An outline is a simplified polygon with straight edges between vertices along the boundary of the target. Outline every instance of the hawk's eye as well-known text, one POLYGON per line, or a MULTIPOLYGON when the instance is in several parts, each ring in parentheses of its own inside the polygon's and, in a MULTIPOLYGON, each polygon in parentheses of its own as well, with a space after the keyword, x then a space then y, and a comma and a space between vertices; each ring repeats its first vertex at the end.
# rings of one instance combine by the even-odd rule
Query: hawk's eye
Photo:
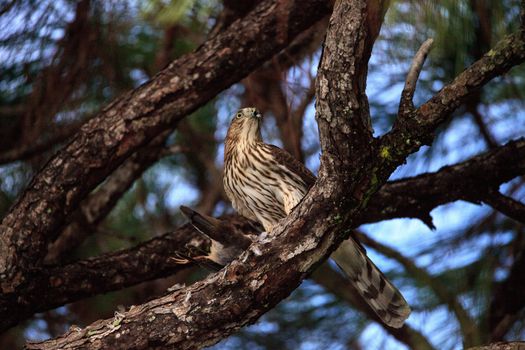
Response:
POLYGON ((240 113, 237 113, 236 118, 241 118, 242 117, 242 113, 238 112, 240 113))
POLYGON ((258 113, 257 111, 253 111, 252 114, 253 117, 257 117, 258 113))

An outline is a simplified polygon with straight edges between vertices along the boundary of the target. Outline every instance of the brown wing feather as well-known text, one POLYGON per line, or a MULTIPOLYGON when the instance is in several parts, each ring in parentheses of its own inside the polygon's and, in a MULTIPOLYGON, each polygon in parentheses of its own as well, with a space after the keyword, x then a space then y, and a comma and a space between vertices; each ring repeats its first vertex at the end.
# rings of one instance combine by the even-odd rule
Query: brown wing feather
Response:
POLYGON ((291 154, 284 150, 276 146, 269 144, 264 145, 269 148, 274 156, 274 158, 279 164, 284 166, 289 169, 293 173, 298 175, 304 182, 309 189, 315 184, 316 178, 314 174, 304 166, 301 162, 294 158, 291 154))

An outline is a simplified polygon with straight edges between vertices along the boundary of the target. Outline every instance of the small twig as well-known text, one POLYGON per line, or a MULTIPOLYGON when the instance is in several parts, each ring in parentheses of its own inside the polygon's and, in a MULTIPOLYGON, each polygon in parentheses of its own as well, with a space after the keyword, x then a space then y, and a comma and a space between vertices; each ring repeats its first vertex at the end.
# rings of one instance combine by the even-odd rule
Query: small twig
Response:
POLYGON ((427 56, 431 49, 433 44, 433 39, 429 38, 423 43, 419 49, 414 57, 406 78, 405 85, 401 95, 399 110, 399 115, 402 116, 406 115, 411 112, 414 108, 413 103, 413 98, 418 79, 423 65, 425 61, 427 56))
POLYGON ((504 195, 496 190, 492 190, 488 192, 486 197, 483 201, 489 205, 503 214, 521 223, 525 224, 525 204, 518 201, 510 197, 504 195))
POLYGON ((492 149, 497 148, 498 144, 495 138, 484 121, 484 119, 480 112, 475 108, 477 107, 470 108, 470 112, 473 118, 476 125, 477 125, 482 137, 489 148, 492 149))

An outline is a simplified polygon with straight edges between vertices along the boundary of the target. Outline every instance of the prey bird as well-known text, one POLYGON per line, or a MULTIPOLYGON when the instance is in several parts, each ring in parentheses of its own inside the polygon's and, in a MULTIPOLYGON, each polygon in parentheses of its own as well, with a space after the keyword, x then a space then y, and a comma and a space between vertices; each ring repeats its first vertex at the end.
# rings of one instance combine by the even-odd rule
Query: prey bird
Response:
MULTIPOLYGON (((284 150, 273 145, 264 143, 261 134, 262 114, 255 108, 243 108, 238 111, 233 118, 228 130, 225 142, 223 183, 225 191, 235 210, 244 217, 259 222, 268 233, 278 224, 279 220, 287 216, 303 198, 316 181, 316 177, 300 162, 284 150)), ((341 269, 360 295, 386 325, 396 328, 401 327, 411 311, 406 301, 397 288, 392 285, 384 275, 366 255, 365 250, 353 237, 342 243, 338 249, 331 256, 341 269)))
POLYGON ((209 270, 217 271, 239 256, 254 240, 256 232, 250 235, 246 229, 241 230, 228 220, 220 220, 198 212, 186 206, 180 206, 180 210, 188 219, 197 232, 209 240, 210 244, 206 251, 190 246, 186 247, 190 251, 186 254, 179 252, 179 257, 174 259, 177 263, 184 264, 194 262, 209 270))

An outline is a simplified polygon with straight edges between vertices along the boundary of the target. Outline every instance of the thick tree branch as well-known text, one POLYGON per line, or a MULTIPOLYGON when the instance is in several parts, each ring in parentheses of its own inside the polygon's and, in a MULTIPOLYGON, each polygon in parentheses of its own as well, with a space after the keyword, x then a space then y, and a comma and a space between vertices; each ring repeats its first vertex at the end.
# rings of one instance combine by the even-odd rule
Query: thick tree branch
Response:
POLYGON ((178 264, 170 258, 175 256, 178 251, 191 241, 194 245, 202 244, 202 238, 195 234, 194 229, 189 225, 185 225, 175 231, 156 238, 128 249, 84 260, 61 266, 49 266, 33 269, 34 277, 26 284, 26 288, 1 309, 0 330, 4 330, 29 317, 35 313, 48 310, 95 295, 120 289, 150 280, 171 275, 189 266, 178 264))
POLYGON ((100 187, 97 191, 93 193, 82 202, 78 211, 73 216, 74 219, 64 229, 58 238, 49 246, 47 255, 45 259, 45 264, 57 264, 62 260, 63 256, 79 245, 89 235, 93 232, 95 227, 108 215, 116 203, 142 173, 159 159, 162 150, 164 150, 164 143, 170 132, 168 131, 162 133, 155 138, 146 146, 128 158, 120 167, 116 169, 100 187))
POLYGON ((455 165, 444 167, 437 172, 424 174, 411 178, 389 182, 371 199, 367 209, 356 221, 361 224, 402 217, 418 218, 429 226, 433 227, 430 211, 440 205, 459 200, 463 200, 478 203, 486 199, 486 192, 512 179, 525 173, 525 139, 520 139, 455 165))
POLYGON ((428 115, 430 120, 410 124, 411 130, 407 131, 404 123, 382 140, 382 145, 401 145, 392 158, 379 155, 390 155, 384 149, 375 156, 366 148, 370 146, 370 133, 363 130, 368 124, 368 111, 362 76, 366 76, 366 64, 368 48, 364 49, 356 43, 372 42, 362 21, 366 14, 366 1, 354 1, 351 8, 346 2, 337 2, 331 22, 318 79, 318 117, 323 155, 319 180, 302 202, 271 234, 275 237, 272 242, 261 242, 253 245, 237 260, 233 262, 221 272, 193 285, 130 310, 116 319, 101 321, 80 331, 71 331, 62 338, 33 346, 35 348, 62 348, 74 344, 88 348, 143 347, 159 348, 167 345, 183 349, 212 344, 246 324, 252 322, 287 295, 312 271, 320 260, 327 257, 348 232, 344 228, 352 225, 351 219, 355 218, 366 204, 368 197, 372 195, 396 166, 403 162, 407 154, 417 149, 423 140, 430 140, 433 130, 464 98, 471 87, 479 86, 523 60, 522 43, 518 50, 514 42, 506 43, 515 48, 509 50, 502 44, 487 60, 494 64, 481 69, 467 70, 457 81, 437 95, 427 106, 430 110, 423 109, 422 115, 428 115), (343 61, 328 69, 327 64, 338 60, 343 61), (339 79, 335 82, 326 76, 332 74, 339 79), (457 100, 452 93, 455 88, 459 88, 457 100), (137 335, 148 334, 148 338, 137 335), (411 134, 416 142, 412 144, 411 134))
POLYGON ((131 154, 161 132, 173 126, 175 122, 208 101, 219 92, 240 79, 285 46, 298 34, 324 16, 328 10, 326 1, 288 1, 267 0, 259 4, 249 15, 229 26, 227 30, 206 42, 196 51, 175 61, 147 83, 115 100, 96 117, 90 120, 63 150, 53 157, 31 183, 2 223, 0 241, 0 290, 5 294, 13 293, 31 278, 29 270, 43 258, 47 244, 64 223, 66 217, 72 213, 86 195, 131 154))
MULTIPOLYGON (((497 149, 450 167, 446 167, 435 173, 422 174, 416 177, 399 180, 387 183, 372 197, 366 211, 356 219, 356 225, 401 217, 411 217, 426 220, 431 210, 440 205, 461 199, 475 201, 484 196, 484 192, 479 189, 485 187, 492 188, 525 173, 525 140, 510 143, 497 149)), ((9 326, 36 312, 50 309, 54 307, 75 301, 79 298, 78 293, 70 293, 70 288, 75 291, 78 286, 68 286, 68 282, 64 281, 61 291, 65 294, 54 293, 37 304, 38 309, 33 309, 28 305, 12 304, 0 317, 5 322, 3 326, 9 326), (67 294, 72 294, 71 300, 67 294)), ((108 280, 103 283, 92 285, 88 295, 94 295, 142 282, 152 278, 160 277, 157 273, 164 275, 170 273, 172 267, 169 263, 166 271, 157 267, 155 262, 151 264, 147 262, 143 264, 152 268, 139 271, 129 280, 125 279, 115 284, 108 280)), ((56 275, 67 274, 68 269, 87 264, 87 269, 95 274, 96 266, 112 265, 115 270, 125 270, 129 264, 125 261, 138 259, 134 254, 135 248, 121 253, 129 256, 125 259, 115 258, 110 262, 104 263, 104 259, 113 255, 103 256, 94 260, 96 264, 92 266, 87 262, 74 263, 63 267, 64 273, 57 267, 53 270, 56 275)), ((181 242, 181 245, 172 244, 169 249, 152 250, 151 256, 160 261, 168 261, 174 254, 175 250, 180 249, 184 246, 184 235, 190 238, 194 237, 190 231, 186 231, 181 228, 172 234, 169 238, 171 242, 181 242), (182 236, 178 239, 179 231, 182 236)), ((34 291, 47 290, 48 283, 45 278, 33 279, 27 288, 20 291, 20 295, 29 295, 25 299, 31 299, 34 291)), ((239 216, 232 216, 230 220, 241 234, 252 233, 253 228, 247 220, 239 216)), ((144 245, 163 248, 164 238, 160 237, 144 243, 144 245)), ((362 310, 370 311, 364 303, 349 299, 346 293, 345 298, 362 310)), ((104 270, 100 270, 98 276, 104 275, 104 270)), ((506 301, 511 299, 505 297, 500 299, 506 301)), ((321 283, 330 289, 326 283, 321 283)))
MULTIPOLYGON (((365 314, 368 318, 375 321, 380 325, 389 333, 397 339, 413 349, 432 349, 432 347, 423 335, 405 324, 401 329, 387 327, 365 301, 359 295, 353 284, 346 278, 342 274, 335 271, 326 263, 320 266, 313 274, 312 279, 332 293, 365 314)), ((238 223, 233 225, 228 221, 221 221, 196 212, 189 208, 181 207, 181 209, 190 221, 199 232, 222 244, 224 249, 230 252, 246 250, 253 239, 247 236, 254 237, 259 233, 251 230, 246 231, 247 226, 241 227, 238 223)), ((207 260, 203 255, 199 261, 207 260)))
MULTIPOLYGON (((317 113, 323 152, 319 179, 300 205, 269 234, 270 239, 255 244, 222 271, 192 285, 118 315, 114 319, 100 321, 79 331, 71 331, 59 339, 35 345, 31 348, 65 348, 69 346, 89 348, 130 348, 147 347, 154 348, 173 347, 185 349, 210 345, 227 336, 242 326, 254 321, 286 296, 324 259, 337 247, 338 243, 350 233, 348 228, 352 226, 372 195, 386 180, 395 167, 402 163, 408 154, 416 150, 423 140, 430 140, 434 130, 468 93, 471 87, 480 85, 523 60, 523 45, 510 51, 503 46, 488 60, 493 66, 477 66, 485 70, 469 70, 449 87, 444 89, 422 114, 429 116, 429 120, 408 124, 403 122, 382 140, 382 146, 388 145, 397 152, 391 157, 385 157, 391 150, 377 149, 368 129, 369 123, 368 106, 364 92, 367 64, 374 38, 367 30, 367 1, 337 1, 331 20, 318 76, 317 113), (406 138, 413 135, 419 145, 406 138)), ((513 39, 508 42, 511 47, 515 44, 513 39)))
MULTIPOLYGON (((333 242, 336 232, 334 225, 326 225, 326 221, 333 222, 334 218, 333 203, 349 204, 345 194, 340 191, 341 183, 330 184, 332 179, 326 176, 327 170, 341 162, 347 163, 342 169, 348 169, 353 165, 345 160, 348 150, 338 158, 334 158, 335 152, 325 156, 324 163, 329 162, 319 180, 325 186, 316 186, 303 202, 271 235, 277 237, 272 241, 255 244, 242 255, 240 259, 230 264, 221 272, 181 290, 131 310, 111 321, 112 326, 108 328, 108 320, 89 327, 78 337, 79 333, 60 339, 51 346, 64 349, 74 337, 77 346, 94 347, 92 340, 97 339, 97 348, 176 347, 181 349, 200 347, 212 344, 246 324, 256 319, 292 291, 323 257, 327 257, 336 246, 333 242), (140 326, 140 334, 148 334, 148 338, 134 336, 140 326), (316 216, 316 221, 301 219, 316 216), (282 234, 284 227, 287 232, 282 234)), ((366 0, 350 3, 343 1, 337 2, 332 21, 332 35, 325 48, 338 46, 341 51, 331 58, 334 62, 342 58, 342 66, 335 67, 334 72, 347 72, 349 67, 355 67, 361 79, 359 97, 366 99, 364 92, 364 81, 368 57, 371 47, 364 48, 357 44, 364 40, 371 45, 373 41, 366 35, 366 0), (345 45, 337 45, 343 36, 345 45), (348 60, 352 60, 351 65, 344 65, 348 60)), ((351 105, 362 114, 342 120, 337 109, 342 108, 348 96, 341 98, 340 94, 326 91, 341 102, 333 111, 338 113, 333 115, 332 126, 324 119, 322 137, 325 147, 335 149, 325 138, 331 132, 337 145, 341 145, 353 128, 355 136, 364 132, 366 136, 357 136, 358 140, 370 140, 371 131, 359 129, 364 125, 368 126, 369 119, 367 105, 351 105), (354 126, 340 134, 340 128, 348 122, 354 126)), ((348 74, 343 77, 346 83, 343 95, 351 95, 350 100, 358 101, 351 89, 352 75, 348 74)), ((359 145, 356 140, 351 147, 353 151, 362 151, 369 143, 359 145)), ((335 213, 348 210, 343 204, 335 213)), ((368 174, 363 172, 357 184, 368 174)), ((302 0, 301 11, 305 11, 302 0)), ((332 61, 328 57, 325 65, 332 61)), ((349 189, 356 189, 354 184, 349 189)))
MULTIPOLYGON (((188 223, 171 232, 144 242, 134 247, 67 264, 41 267, 34 270, 35 276, 0 313, 0 332, 31 316, 35 313, 45 311, 95 295, 117 290, 151 280, 168 276, 178 272, 191 265, 182 265, 174 259, 181 255, 187 255, 190 246, 198 251, 205 251, 209 243, 188 223)), ((237 215, 227 215, 218 218, 226 223, 222 228, 228 229, 231 235, 240 234, 257 234, 251 221, 237 215)))

